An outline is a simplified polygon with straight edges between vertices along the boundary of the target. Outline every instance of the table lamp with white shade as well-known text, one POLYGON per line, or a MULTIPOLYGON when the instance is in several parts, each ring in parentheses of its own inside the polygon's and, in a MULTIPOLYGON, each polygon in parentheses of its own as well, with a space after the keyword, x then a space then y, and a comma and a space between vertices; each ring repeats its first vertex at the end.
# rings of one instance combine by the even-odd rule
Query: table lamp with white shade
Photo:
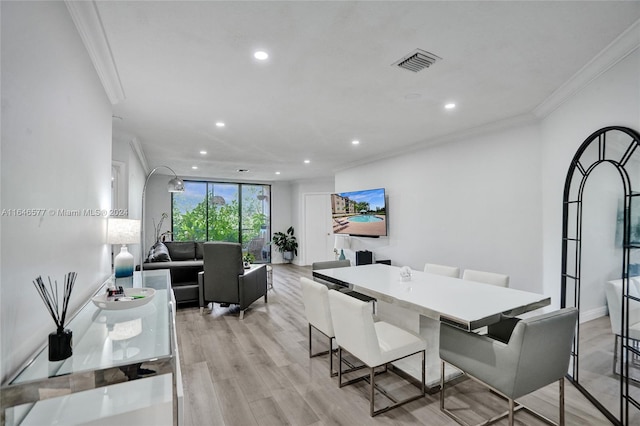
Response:
POLYGON ((340 250, 340 254, 338 260, 345 260, 346 258, 344 251, 345 247, 346 249, 350 248, 350 243, 349 239, 350 237, 346 235, 335 235, 335 241, 334 246, 336 250, 340 250))
POLYGON ((120 252, 114 259, 114 266, 115 278, 121 278, 133 276, 134 262, 134 256, 128 251, 127 244, 134 244, 140 242, 140 220, 133 219, 113 218, 108 218, 108 244, 122 244, 120 252))

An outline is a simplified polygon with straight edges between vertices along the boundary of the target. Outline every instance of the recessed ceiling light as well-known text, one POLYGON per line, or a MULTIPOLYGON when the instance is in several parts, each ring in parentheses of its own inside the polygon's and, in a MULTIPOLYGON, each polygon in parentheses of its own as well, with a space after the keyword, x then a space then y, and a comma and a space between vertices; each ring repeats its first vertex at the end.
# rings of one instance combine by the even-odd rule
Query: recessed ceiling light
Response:
POLYGON ((259 60, 266 60, 269 56, 267 52, 263 51, 257 51, 254 53, 254 57, 259 60))
POLYGON ((225 127, 225 123, 220 121, 218 122, 217 122, 214 124, 218 127, 225 127))
POLYGON ((207 151, 205 150, 201 150, 200 153, 202 155, 206 155, 207 153, 207 151))
POLYGON ((282 173, 280 171, 276 171, 275 173, 276 175, 280 175, 282 173))
POLYGON ((444 106, 445 109, 449 109, 450 110, 455 108, 456 106, 456 104, 454 103, 449 103, 444 106))
POLYGON ((310 160, 304 160, 305 165, 306 164, 309 164, 310 162, 310 160))
POLYGON ((355 145, 357 145, 361 142, 358 140, 352 140, 352 144, 355 145))
POLYGON ((197 170, 198 168, 198 166, 192 166, 193 171, 194 170, 197 170))

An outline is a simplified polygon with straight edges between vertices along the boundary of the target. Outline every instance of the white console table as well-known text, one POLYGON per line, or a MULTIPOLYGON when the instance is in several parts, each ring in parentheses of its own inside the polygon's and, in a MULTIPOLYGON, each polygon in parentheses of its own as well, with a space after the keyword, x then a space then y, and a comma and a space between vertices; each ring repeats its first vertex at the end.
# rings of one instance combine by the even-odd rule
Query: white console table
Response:
MULTIPOLYGON (((48 347, 44 346, 19 372, 2 386, 2 424, 13 425, 92 424, 90 425, 129 424, 181 425, 183 396, 175 324, 175 301, 172 290, 169 270, 154 270, 134 273, 133 287, 150 287, 156 290, 155 296, 149 303, 136 308, 121 310, 104 310, 96 307, 90 299, 78 312, 66 327, 73 331, 73 355, 66 360, 55 362, 48 361, 48 347)), ((106 282, 95 294, 100 294, 105 291, 106 282)))

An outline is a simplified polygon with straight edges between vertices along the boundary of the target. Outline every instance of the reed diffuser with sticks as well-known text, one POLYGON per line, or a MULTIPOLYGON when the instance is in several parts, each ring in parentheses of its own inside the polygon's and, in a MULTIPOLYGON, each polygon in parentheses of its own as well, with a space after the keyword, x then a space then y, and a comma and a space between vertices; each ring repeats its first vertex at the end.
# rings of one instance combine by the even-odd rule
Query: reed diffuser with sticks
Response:
POLYGON ((41 276, 38 276, 33 283, 56 325, 57 331, 49 334, 49 361, 58 361, 66 359, 72 355, 72 331, 64 328, 71 294, 77 276, 76 272, 69 272, 65 277, 64 285, 59 288, 57 280, 52 284, 51 278, 48 276, 48 287, 43 280, 41 276), (63 290, 61 298, 59 290, 63 290))

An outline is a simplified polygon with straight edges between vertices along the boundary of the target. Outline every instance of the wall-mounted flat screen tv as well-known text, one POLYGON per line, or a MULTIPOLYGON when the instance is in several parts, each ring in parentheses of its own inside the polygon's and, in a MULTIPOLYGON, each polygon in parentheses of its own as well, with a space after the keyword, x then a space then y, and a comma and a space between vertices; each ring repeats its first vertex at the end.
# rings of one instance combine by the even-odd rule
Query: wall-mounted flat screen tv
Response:
POLYGON ((336 193, 331 195, 331 201, 333 228, 334 234, 345 234, 357 236, 379 237, 387 235, 387 217, 386 212, 387 208, 384 188, 336 193))

